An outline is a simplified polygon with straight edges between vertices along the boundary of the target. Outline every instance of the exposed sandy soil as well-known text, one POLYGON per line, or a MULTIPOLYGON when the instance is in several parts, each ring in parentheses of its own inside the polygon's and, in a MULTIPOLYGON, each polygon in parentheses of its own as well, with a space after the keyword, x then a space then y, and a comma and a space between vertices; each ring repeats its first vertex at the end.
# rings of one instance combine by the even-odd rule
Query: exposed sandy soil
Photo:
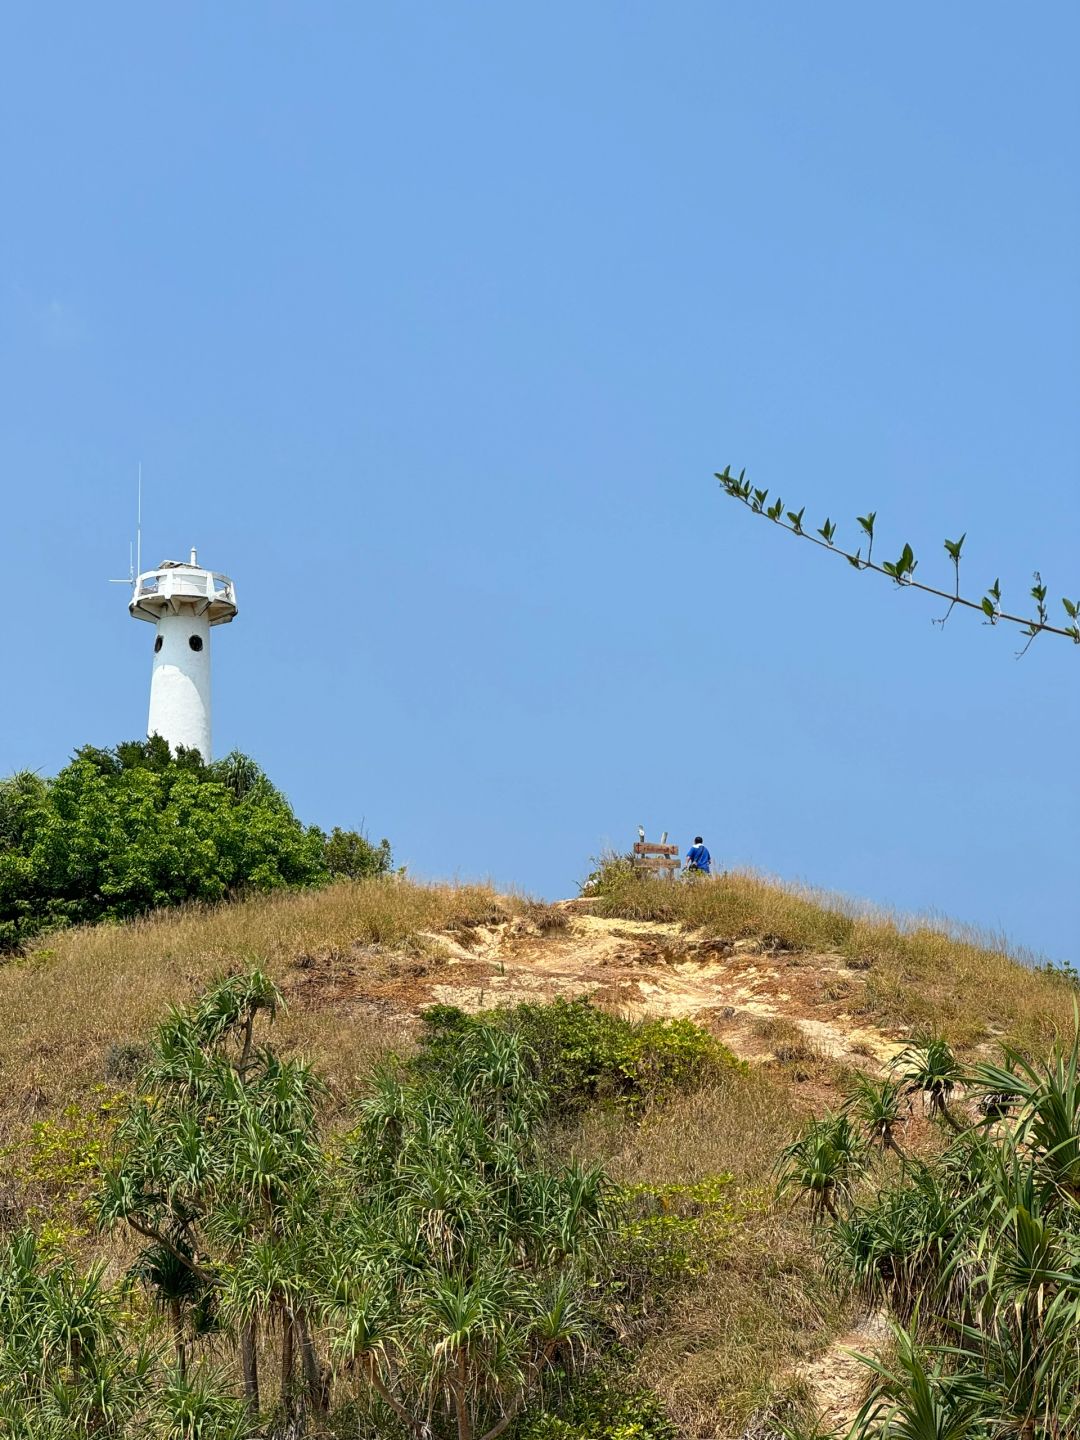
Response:
POLYGON ((470 950, 446 940, 446 963, 430 983, 430 999, 469 1010, 524 1001, 591 994, 598 1002, 631 1016, 690 1017, 707 1026, 743 1058, 771 1060, 766 1018, 795 1025, 819 1056, 877 1068, 903 1047, 903 1043, 862 1022, 852 1012, 863 990, 860 975, 844 968, 841 956, 765 951, 758 942, 700 939, 666 923, 604 919, 575 908, 571 901, 569 928, 543 937, 510 928, 486 935, 470 950))
POLYGON ((873 1313, 863 1317, 854 1329, 841 1337, 819 1358, 803 1367, 800 1373, 809 1386, 823 1426, 846 1433, 864 1400, 869 1374, 867 1367, 858 1360, 857 1354, 872 1354, 880 1349, 888 1334, 888 1326, 883 1314, 873 1313))
POLYGON ((425 937, 416 954, 366 947, 304 955, 284 987, 290 1005, 301 1010, 367 1010, 400 1023, 435 1003, 453 1004, 469 1012, 496 1006, 584 995, 626 1016, 690 1017, 707 1027, 740 1057, 762 1063, 790 1058, 794 1039, 803 1059, 880 1069, 904 1046, 904 1039, 884 1033, 859 1015, 864 980, 837 955, 773 950, 754 940, 727 941, 697 936, 669 923, 598 918, 582 902, 566 901, 559 907, 568 918, 565 927, 542 933, 525 920, 425 937))

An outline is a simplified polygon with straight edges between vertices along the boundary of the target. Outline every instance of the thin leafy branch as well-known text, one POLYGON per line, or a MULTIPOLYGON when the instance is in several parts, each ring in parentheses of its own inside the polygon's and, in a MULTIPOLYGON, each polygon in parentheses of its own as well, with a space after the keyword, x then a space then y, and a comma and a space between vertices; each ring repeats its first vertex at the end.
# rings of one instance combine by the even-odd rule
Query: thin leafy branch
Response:
POLYGON ((919 563, 910 544, 906 542, 896 559, 878 563, 873 557, 877 511, 856 518, 867 545, 864 557, 861 544, 853 553, 837 543, 837 525, 829 516, 816 531, 804 527, 805 506, 796 511, 787 509, 779 496, 770 503, 768 490, 753 487, 742 470, 736 477, 729 466, 715 475, 727 495, 796 536, 844 557, 853 568, 886 576, 898 586, 909 587, 948 601, 948 609, 934 622, 944 626, 957 606, 980 612, 989 625, 1004 623, 1019 625, 1027 639, 1017 658, 1024 656, 1037 635, 1044 633, 1070 639, 1080 645, 1080 601, 1064 597, 1061 602, 1069 624, 1052 625, 1047 601, 1048 589, 1037 571, 1029 594, 1035 605, 1034 614, 1020 615, 1003 610, 1000 579, 996 578, 979 600, 961 594, 960 567, 966 532, 957 540, 944 540, 944 547, 953 569, 953 590, 946 590, 913 578, 919 563))

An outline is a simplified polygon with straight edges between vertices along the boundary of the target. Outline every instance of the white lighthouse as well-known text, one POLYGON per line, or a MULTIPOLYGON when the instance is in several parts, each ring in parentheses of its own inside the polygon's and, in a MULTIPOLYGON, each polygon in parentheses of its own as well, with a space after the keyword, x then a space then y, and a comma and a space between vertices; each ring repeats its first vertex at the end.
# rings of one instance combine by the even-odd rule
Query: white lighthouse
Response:
POLYGON ((147 734, 162 736, 174 750, 180 746, 199 750, 205 762, 211 760, 211 710, 210 631, 213 626, 231 622, 237 613, 235 589, 229 577, 200 568, 194 548, 188 562, 164 561, 157 570, 137 575, 129 611, 134 618, 151 622, 156 626, 147 734))

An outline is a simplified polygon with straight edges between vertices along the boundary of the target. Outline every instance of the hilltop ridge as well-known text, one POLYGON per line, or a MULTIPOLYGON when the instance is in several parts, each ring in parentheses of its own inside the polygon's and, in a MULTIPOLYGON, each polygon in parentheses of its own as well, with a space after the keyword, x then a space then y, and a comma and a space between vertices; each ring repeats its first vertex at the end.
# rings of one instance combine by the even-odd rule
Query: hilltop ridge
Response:
POLYGON ((234 902, 167 909, 131 922, 57 930, 0 965, 0 1007, 11 1020, 0 1050, 0 1074, 15 1105, 0 1106, 0 1128, 10 1125, 30 1090, 45 1090, 48 1103, 62 1103, 105 1075, 110 1047, 137 1042, 164 1007, 185 1002, 195 990, 223 972, 258 961, 282 986, 290 1004, 283 1039, 335 1067, 376 1031, 399 1037, 425 1003, 456 1003, 464 1008, 587 993, 628 1013, 693 1016, 724 1036, 733 1048, 759 1054, 757 1019, 790 1021, 827 1056, 858 1055, 865 1046, 881 1059, 916 1033, 939 1033, 962 1048, 1005 1037, 1026 1045, 1045 1045, 1071 1024, 1071 992, 1057 973, 1029 966, 1005 949, 920 924, 864 916, 835 901, 747 873, 733 873, 694 886, 618 875, 593 897, 543 904, 475 885, 426 885, 398 879, 346 881, 315 891, 279 892, 234 902))

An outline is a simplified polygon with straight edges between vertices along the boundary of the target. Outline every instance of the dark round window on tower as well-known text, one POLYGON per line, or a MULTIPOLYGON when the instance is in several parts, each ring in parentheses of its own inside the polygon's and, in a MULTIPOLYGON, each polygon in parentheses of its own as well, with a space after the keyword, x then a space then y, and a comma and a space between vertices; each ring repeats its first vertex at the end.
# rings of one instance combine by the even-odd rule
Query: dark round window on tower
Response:
POLYGON ((161 650, 163 643, 163 637, 159 635, 155 638, 154 648, 154 652, 157 653, 161 650))
POLYGON ((197 635, 192 635, 189 639, 189 645, 192 650, 197 652, 202 650, 203 646, 203 639, 197 635))

